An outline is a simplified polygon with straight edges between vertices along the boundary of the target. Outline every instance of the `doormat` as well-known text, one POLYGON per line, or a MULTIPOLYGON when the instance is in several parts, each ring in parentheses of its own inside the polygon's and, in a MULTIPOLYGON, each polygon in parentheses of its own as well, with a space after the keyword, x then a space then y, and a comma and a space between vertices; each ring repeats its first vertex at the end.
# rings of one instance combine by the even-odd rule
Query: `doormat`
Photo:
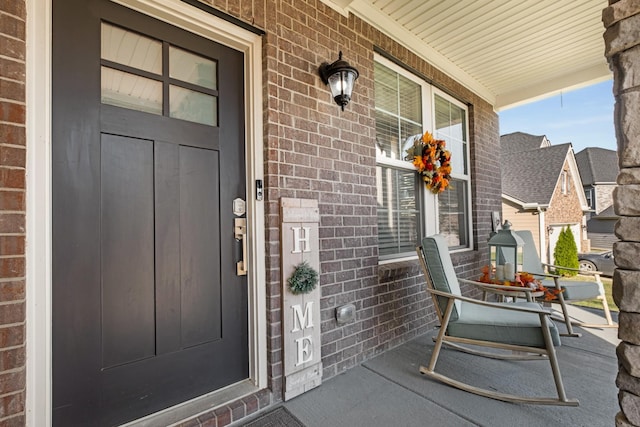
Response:
POLYGON ((244 425, 244 427, 306 427, 298 419, 285 408, 281 406, 270 411, 260 416, 254 420, 244 425))

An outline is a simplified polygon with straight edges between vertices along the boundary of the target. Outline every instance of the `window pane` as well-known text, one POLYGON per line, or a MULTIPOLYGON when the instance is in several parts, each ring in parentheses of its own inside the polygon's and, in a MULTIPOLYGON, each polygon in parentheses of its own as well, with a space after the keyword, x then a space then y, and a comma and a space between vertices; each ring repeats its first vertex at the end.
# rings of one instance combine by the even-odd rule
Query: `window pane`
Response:
POLYGON ((438 132, 449 135, 444 131, 448 128, 450 121, 450 114, 449 107, 450 103, 442 97, 435 95, 435 127, 434 132, 438 132))
POLYGON ((378 140, 378 156, 394 159, 404 159, 406 148, 413 143, 407 138, 422 134, 422 93, 421 86, 413 81, 380 64, 376 63, 375 76, 377 136, 378 140))
POLYGON ((107 60, 139 69, 157 74, 162 74, 162 46, 161 42, 121 28, 105 23, 101 23, 101 57, 107 60))
POLYGON ((377 166, 378 225, 379 241, 379 255, 381 256, 404 253, 413 253, 420 233, 419 224, 419 212, 417 208, 416 191, 416 174, 412 171, 405 171, 382 166, 377 166))
POLYGON ((375 66, 375 104, 377 109, 396 115, 398 112, 398 107, 397 74, 388 68, 376 63, 375 66))
POLYGON ((175 47, 170 45, 169 56, 169 61, 170 77, 210 89, 217 90, 217 62, 175 47))
POLYGON ((466 132, 465 113, 463 109, 455 105, 450 104, 450 114, 451 112, 449 133, 451 137, 462 140, 466 140, 466 132))
POLYGON ((162 83, 157 81, 106 67, 101 67, 101 102, 119 107, 132 109, 155 114, 162 114, 162 83))
POLYGON ((172 85, 170 87, 170 117, 204 124, 206 125, 217 126, 217 97, 190 90, 172 85))
POLYGON ((400 133, 399 128, 398 118, 377 110, 376 113, 376 133, 377 157, 395 158, 399 158, 399 154, 397 149, 398 145, 398 138, 400 133))
POLYGON ((446 140, 447 148, 452 153, 451 164, 453 173, 468 175, 467 165, 466 128, 466 114, 465 110, 436 94, 435 97, 435 107, 436 127, 433 135, 438 139, 446 140))
POLYGON ((400 116, 417 123, 421 123, 422 117, 421 89, 418 84, 402 76, 399 76, 400 110, 400 116))
POLYGON ((467 227, 467 186, 465 181, 452 179, 449 189, 439 194, 438 198, 439 208, 439 233, 444 235, 448 243, 449 247, 467 247, 469 243, 467 227))
POLYGON ((422 126, 411 122, 403 121, 401 123, 401 139, 402 143, 400 159, 405 159, 407 155, 407 149, 413 146, 415 138, 421 137, 422 133, 422 126))

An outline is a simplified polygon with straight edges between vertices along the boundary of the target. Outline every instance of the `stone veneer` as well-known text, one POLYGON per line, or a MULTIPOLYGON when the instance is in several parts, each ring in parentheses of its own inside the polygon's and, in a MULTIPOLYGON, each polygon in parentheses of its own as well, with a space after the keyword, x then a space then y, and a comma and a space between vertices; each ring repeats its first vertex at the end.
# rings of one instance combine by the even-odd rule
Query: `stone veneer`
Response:
POLYGON ((616 383, 619 389, 619 400, 621 411, 616 415, 615 426, 640 426, 640 267, 637 262, 640 257, 640 121, 640 43, 640 0, 609 0, 609 7, 603 11, 603 20, 606 30, 604 37, 606 45, 605 54, 614 73, 615 120, 620 170, 618 178, 618 187, 614 192, 614 210, 620 217, 614 231, 621 242, 614 243, 614 253, 617 266, 613 281, 613 297, 620 310, 619 319, 619 337, 621 341, 617 349, 619 371, 616 383))

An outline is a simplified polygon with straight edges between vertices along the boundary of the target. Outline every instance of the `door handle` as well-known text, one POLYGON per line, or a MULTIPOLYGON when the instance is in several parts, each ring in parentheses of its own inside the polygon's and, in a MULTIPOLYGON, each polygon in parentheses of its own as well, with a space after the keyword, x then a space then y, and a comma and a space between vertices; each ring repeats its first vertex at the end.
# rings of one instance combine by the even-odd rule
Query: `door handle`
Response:
POLYGON ((242 276, 247 275, 248 270, 247 259, 247 245, 246 218, 234 218, 234 236, 236 240, 242 242, 242 259, 236 263, 237 271, 237 276, 242 276))

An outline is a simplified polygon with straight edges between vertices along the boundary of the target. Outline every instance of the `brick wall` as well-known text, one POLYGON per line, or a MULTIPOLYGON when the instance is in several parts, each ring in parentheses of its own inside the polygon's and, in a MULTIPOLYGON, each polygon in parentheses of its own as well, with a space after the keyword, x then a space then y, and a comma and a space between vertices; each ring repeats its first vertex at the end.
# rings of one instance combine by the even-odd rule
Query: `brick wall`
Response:
MULTIPOLYGON (((545 215, 546 226, 557 224, 578 224, 582 225, 582 220, 583 212, 580 203, 579 197, 576 191, 581 191, 576 189, 575 183, 572 178, 567 161, 566 160, 562 170, 567 171, 568 180, 567 185, 568 190, 567 194, 563 194, 560 182, 556 185, 550 206, 545 215)), ((581 244, 578 248, 578 251, 586 251, 588 244, 585 240, 587 237, 585 232, 582 236, 575 236, 580 238, 581 244)))
POLYGON ((0 426, 16 426, 24 424, 25 380, 25 160, 25 27, 26 10, 24 0, 0 2, 0 118, 0 426))
POLYGON ((279 1, 254 2, 242 9, 233 6, 234 2, 213 1, 215 7, 265 30, 263 53, 264 82, 265 194, 266 259, 268 331, 268 375, 273 401, 281 400, 283 381, 281 319, 280 227, 279 202, 281 197, 318 199, 321 216, 320 232, 322 348, 323 375, 326 380, 384 351, 427 331, 435 325, 436 317, 417 261, 378 265, 375 166, 375 139, 373 61, 375 46, 391 55, 469 105, 471 151, 473 243, 477 250, 453 254, 454 263, 461 275, 475 278, 481 265, 488 261, 486 240, 491 230, 491 211, 500 211, 501 184, 499 176, 499 119, 490 105, 405 48, 354 16, 345 18, 318 0, 285 0, 279 1), (360 71, 352 100, 342 113, 317 74, 319 64, 336 60, 340 49, 348 62, 360 71), (338 327, 334 308, 352 302, 357 308, 357 321, 338 327))
MULTIPOLYGON (((498 118, 490 105, 405 48, 352 15, 347 19, 317 0, 257 0, 250 2, 218 0, 205 1, 218 9, 266 31, 263 48, 265 210, 269 389, 185 421, 183 425, 227 425, 282 399, 282 367, 279 197, 317 198, 320 209, 322 354, 325 380, 429 329, 435 324, 434 307, 424 291, 424 281, 416 260, 378 266, 375 167, 375 140, 373 62, 374 46, 384 51, 469 105, 471 151, 473 244, 476 250, 453 254, 454 263, 462 276, 475 277, 486 258, 486 240, 491 229, 491 211, 500 210, 499 147, 498 118), (360 70, 352 101, 342 113, 317 75, 318 64, 336 59, 340 49, 345 59, 360 70), (338 327, 334 318, 335 308, 348 302, 357 305, 357 321, 338 327)), ((0 245, 2 266, 0 332, 0 426, 24 424, 24 140, 24 68, 24 0, 2 2, 0 30, 0 168, 1 190, 0 245)))
POLYGON ((470 105, 471 149, 471 172, 474 176, 472 216, 475 244, 481 251, 453 255, 461 274, 475 275, 486 251, 486 240, 491 228, 490 212, 500 209, 500 182, 491 171, 499 170, 499 142, 498 119, 491 106, 406 49, 353 16, 345 18, 319 1, 269 3, 265 43, 266 102, 271 110, 265 113, 267 203, 267 263, 270 295, 268 308, 273 322, 270 328, 270 379, 274 394, 279 395, 281 390, 280 281, 279 216, 278 197, 311 198, 320 201, 322 343, 324 378, 329 378, 381 352, 426 331, 435 321, 432 303, 424 291, 424 282, 417 261, 389 264, 378 267, 375 171, 375 140, 373 62, 374 47, 381 49, 470 105), (360 71, 352 101, 343 112, 334 104, 327 89, 316 74, 319 63, 336 60, 339 49, 343 51, 344 58, 360 71), (352 302, 357 308, 356 323, 338 327, 334 317, 335 307, 352 302))

